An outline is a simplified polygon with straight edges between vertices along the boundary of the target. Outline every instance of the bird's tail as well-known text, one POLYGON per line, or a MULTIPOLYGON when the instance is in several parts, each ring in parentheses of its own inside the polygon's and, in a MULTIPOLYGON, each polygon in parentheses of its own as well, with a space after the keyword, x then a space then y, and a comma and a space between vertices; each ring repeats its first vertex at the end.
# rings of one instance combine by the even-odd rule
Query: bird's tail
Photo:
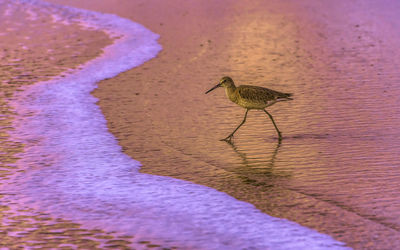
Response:
POLYGON ((279 97, 278 95, 277 101, 284 101, 293 100, 293 98, 290 98, 294 95, 291 93, 280 93, 279 97))

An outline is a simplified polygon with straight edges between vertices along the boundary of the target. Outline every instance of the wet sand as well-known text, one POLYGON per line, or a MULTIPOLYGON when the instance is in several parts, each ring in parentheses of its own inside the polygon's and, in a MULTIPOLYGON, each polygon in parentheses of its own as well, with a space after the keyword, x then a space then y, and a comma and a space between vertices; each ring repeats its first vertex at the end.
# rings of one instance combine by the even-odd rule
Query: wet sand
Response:
POLYGON ((143 164, 141 172, 169 176, 216 188, 240 200, 252 203, 259 209, 271 215, 288 219, 330 235, 356 249, 392 249, 399 245, 400 216, 398 184, 400 180, 398 155, 398 131, 395 126, 399 123, 398 99, 399 89, 395 84, 399 79, 398 69, 400 57, 396 56, 399 37, 394 31, 399 24, 385 19, 393 14, 388 4, 384 7, 358 1, 327 3, 316 1, 297 2, 229 1, 208 2, 188 1, 99 1, 95 2, 53 0, 53 2, 119 15, 140 23, 161 36, 159 42, 164 48, 157 57, 141 66, 102 82, 94 93, 107 120, 109 129, 117 138, 125 153, 143 164), (237 83, 258 85, 295 94, 295 101, 274 105, 270 110, 284 136, 283 142, 278 144, 274 129, 263 113, 250 111, 247 124, 236 134, 234 146, 220 141, 242 120, 244 111, 227 100, 222 90, 208 95, 203 94, 224 75, 230 75, 237 83), (388 101, 376 103, 383 98, 388 101))

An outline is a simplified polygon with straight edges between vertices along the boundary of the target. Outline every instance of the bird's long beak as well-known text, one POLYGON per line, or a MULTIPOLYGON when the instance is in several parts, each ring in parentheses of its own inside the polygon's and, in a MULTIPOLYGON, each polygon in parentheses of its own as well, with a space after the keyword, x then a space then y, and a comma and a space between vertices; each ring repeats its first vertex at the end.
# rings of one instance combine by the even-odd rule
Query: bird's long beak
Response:
POLYGON ((212 88, 206 92, 204 93, 206 94, 217 88, 221 86, 221 84, 219 83, 212 88))

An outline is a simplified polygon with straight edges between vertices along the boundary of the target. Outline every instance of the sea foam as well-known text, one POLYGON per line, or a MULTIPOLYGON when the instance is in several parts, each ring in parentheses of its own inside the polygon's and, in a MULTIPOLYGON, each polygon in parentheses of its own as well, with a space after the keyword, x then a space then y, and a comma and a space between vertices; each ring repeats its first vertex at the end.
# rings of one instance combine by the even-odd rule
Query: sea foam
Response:
POLYGON ((108 132, 105 119, 96 103, 97 99, 89 94, 95 88, 98 81, 113 77, 122 72, 138 66, 156 56, 161 49, 157 42, 158 36, 139 24, 117 16, 55 5, 39 1, 20 1, 23 5, 39 7, 52 14, 55 22, 71 23, 78 22, 85 26, 103 30, 113 37, 119 37, 113 44, 105 48, 101 56, 83 65, 82 69, 69 72, 65 77, 59 77, 27 87, 11 101, 17 112, 13 137, 27 144, 25 150, 21 155, 18 165, 26 171, 11 179, 7 189, 15 195, 15 201, 21 205, 28 206, 55 216, 81 223, 87 228, 98 228, 135 236, 135 240, 150 240, 166 246, 177 246, 183 248, 208 249, 327 249, 345 248, 344 244, 335 240, 328 236, 286 220, 272 217, 259 211, 251 204, 239 201, 226 194, 207 187, 176 179, 139 173, 140 163, 123 154, 121 149, 113 135, 108 132))

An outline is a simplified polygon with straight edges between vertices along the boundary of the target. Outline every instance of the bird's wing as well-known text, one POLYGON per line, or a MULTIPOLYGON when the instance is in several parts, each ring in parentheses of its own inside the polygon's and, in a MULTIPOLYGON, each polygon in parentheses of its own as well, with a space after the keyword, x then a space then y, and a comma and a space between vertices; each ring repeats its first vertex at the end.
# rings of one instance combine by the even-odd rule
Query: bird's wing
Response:
POLYGON ((240 85, 238 90, 241 97, 245 99, 258 100, 262 100, 266 102, 274 100, 278 101, 281 100, 292 100, 292 98, 289 98, 293 95, 290 93, 285 93, 277 91, 262 87, 249 85, 240 85))
POLYGON ((241 98, 249 100, 254 100, 266 102, 273 100, 275 100, 277 96, 276 95, 275 91, 266 88, 255 86, 246 85, 242 85, 238 87, 238 91, 241 98))

